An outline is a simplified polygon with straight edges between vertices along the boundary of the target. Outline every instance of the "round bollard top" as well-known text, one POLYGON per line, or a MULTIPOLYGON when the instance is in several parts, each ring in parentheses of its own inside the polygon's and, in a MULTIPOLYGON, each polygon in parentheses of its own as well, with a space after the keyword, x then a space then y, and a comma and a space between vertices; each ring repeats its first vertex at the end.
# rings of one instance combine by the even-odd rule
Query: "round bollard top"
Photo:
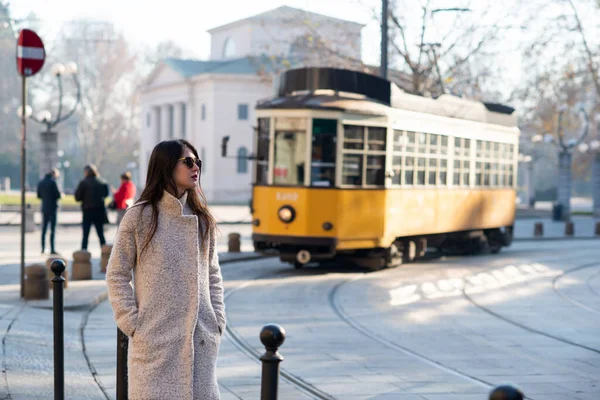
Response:
POLYGON ((502 385, 495 388, 490 394, 489 400, 523 400, 524 396, 523 392, 519 389, 513 386, 506 384, 507 385, 502 385))
POLYGON ((239 239, 241 238, 241 234, 236 232, 231 232, 233 233, 229 233, 228 236, 229 239, 239 239))
POLYGON ((53 261, 51 265, 51 269, 55 275, 55 276, 59 276, 65 271, 66 267, 66 265, 64 261, 60 259, 57 259, 53 261))
POLYGON ((285 329, 277 324, 268 324, 263 327, 260 334, 260 339, 262 343, 266 349, 271 349, 276 350, 284 343, 285 337, 285 329))

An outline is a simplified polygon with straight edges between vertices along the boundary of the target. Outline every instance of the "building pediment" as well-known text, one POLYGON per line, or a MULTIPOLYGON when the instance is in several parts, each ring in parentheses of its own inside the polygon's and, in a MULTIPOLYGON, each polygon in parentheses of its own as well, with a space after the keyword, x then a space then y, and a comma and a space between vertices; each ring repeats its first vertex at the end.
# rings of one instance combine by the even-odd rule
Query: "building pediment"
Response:
POLYGON ((185 81, 185 77, 177 71, 171 66, 163 61, 159 63, 155 69, 150 73, 143 85, 143 89, 150 89, 156 87, 168 86, 169 85, 178 84, 185 81))

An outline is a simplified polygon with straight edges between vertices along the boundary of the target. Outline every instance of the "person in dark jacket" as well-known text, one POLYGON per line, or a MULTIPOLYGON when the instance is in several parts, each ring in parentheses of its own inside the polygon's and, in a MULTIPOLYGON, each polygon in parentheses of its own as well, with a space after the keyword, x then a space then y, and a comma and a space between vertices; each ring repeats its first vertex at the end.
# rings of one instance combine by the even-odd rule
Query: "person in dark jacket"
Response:
POLYGON ((92 224, 94 225, 102 247, 106 243, 104 235, 104 223, 108 222, 105 202, 105 198, 109 196, 109 186, 99 175, 95 165, 92 164, 85 166, 84 171, 85 178, 79 183, 75 193, 75 200, 82 203, 83 221, 82 225, 83 229, 82 250, 87 250, 89 234, 92 224))
POLYGON ((60 174, 58 170, 54 168, 38 183, 37 192, 37 196, 42 202, 41 210, 42 212, 42 225, 41 242, 42 254, 45 254, 45 243, 47 227, 50 225, 50 248, 51 254, 56 254, 55 241, 55 231, 57 218, 57 214, 59 206, 59 200, 63 197, 56 180, 59 178, 60 174))

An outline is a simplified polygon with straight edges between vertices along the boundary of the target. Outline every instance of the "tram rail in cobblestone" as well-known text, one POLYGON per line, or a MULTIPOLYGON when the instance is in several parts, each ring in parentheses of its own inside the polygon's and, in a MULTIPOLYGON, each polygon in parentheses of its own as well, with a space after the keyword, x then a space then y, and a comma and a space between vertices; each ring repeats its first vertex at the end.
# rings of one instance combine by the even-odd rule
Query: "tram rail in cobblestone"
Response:
MULTIPOLYGON (((305 394, 311 396, 316 399, 323 400, 332 400, 336 398, 329 394, 320 390, 304 380, 300 377, 291 373, 284 368, 280 368, 280 376, 289 383, 305 394)), ((228 320, 226 331, 227 336, 238 349, 260 365, 259 358, 261 354, 255 350, 252 346, 242 339, 235 329, 230 320, 228 320)), ((277 276, 279 273, 269 273, 247 281, 230 290, 226 291, 224 298, 224 302, 234 293, 250 285, 255 281, 272 277, 277 276)), ((281 353, 286 354, 283 348, 281 353)))
MULTIPOLYGON (((463 295, 471 304, 488 314, 506 322, 512 325, 523 329, 529 332, 541 335, 554 340, 590 351, 600 355, 600 349, 598 349, 581 344, 562 337, 558 336, 542 331, 521 323, 498 313, 476 302, 466 292, 465 288, 463 288, 463 295)), ((565 272, 572 272, 586 268, 599 265, 599 262, 588 263, 578 266, 565 272)), ((564 276, 564 273, 558 276, 564 276)))

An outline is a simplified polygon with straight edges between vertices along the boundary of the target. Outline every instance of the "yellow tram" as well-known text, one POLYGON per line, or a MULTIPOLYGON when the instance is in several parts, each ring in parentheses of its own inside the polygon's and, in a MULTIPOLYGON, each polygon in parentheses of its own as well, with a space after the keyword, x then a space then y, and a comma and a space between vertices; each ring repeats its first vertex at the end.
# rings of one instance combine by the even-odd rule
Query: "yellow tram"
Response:
POLYGON ((277 252, 282 260, 301 268, 309 262, 344 257, 373 269, 396 266, 422 255, 429 246, 448 251, 475 252, 487 247, 494 253, 511 244, 515 214, 517 160, 519 133, 514 109, 504 105, 478 102, 447 95, 434 99, 408 94, 393 83, 378 77, 360 72, 327 68, 303 68, 286 71, 279 79, 276 98, 258 103, 253 190, 251 208, 253 220, 252 237, 256 251, 277 252))

